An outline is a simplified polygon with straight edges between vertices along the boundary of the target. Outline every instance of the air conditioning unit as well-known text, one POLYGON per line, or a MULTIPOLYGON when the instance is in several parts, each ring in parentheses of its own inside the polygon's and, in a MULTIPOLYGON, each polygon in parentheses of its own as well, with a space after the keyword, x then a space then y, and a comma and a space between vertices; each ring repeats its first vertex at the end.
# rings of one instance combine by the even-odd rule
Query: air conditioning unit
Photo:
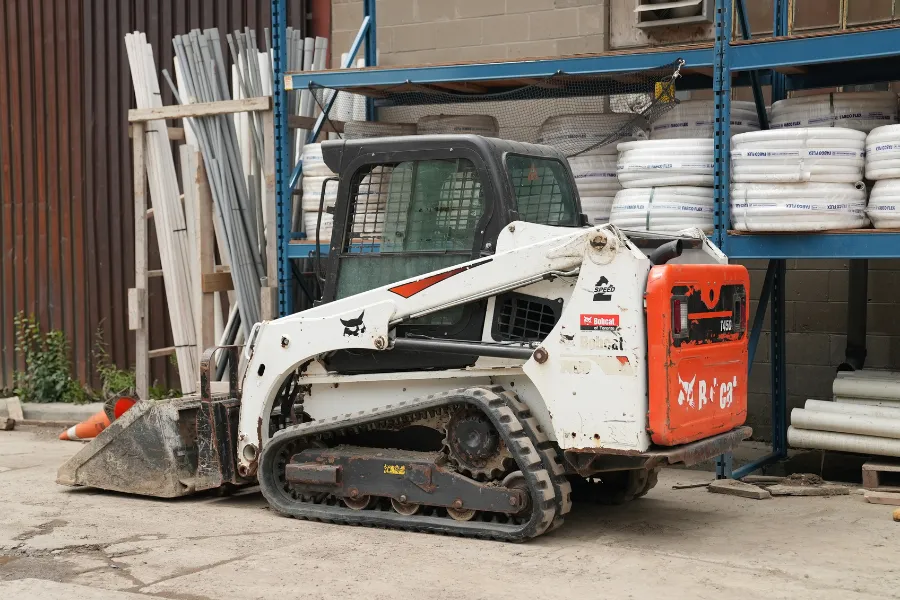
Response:
POLYGON ((642 28, 667 27, 683 25, 707 24, 713 22, 713 0, 636 0, 637 4, 635 10, 637 17, 637 27, 642 28))

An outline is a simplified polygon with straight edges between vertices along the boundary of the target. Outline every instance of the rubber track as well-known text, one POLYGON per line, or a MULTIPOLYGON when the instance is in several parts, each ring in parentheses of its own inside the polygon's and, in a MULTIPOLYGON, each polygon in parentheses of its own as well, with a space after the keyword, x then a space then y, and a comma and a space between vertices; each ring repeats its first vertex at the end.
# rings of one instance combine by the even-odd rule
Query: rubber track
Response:
POLYGON ((475 387, 454 390, 380 408, 292 426, 278 432, 265 444, 260 461, 258 477, 261 490, 273 509, 289 517, 327 522, 446 534, 505 541, 523 541, 549 531, 569 500, 557 493, 558 486, 555 481, 558 464, 544 448, 539 451, 533 439, 542 439, 533 419, 520 420, 509 402, 509 396, 499 394, 496 388, 475 387), (306 438, 366 426, 439 408, 458 404, 469 404, 484 412, 498 430, 511 452, 528 485, 533 507, 531 519, 523 524, 508 524, 478 521, 456 521, 448 517, 417 515, 407 516, 391 511, 367 510, 356 511, 343 506, 320 504, 294 499, 283 490, 275 479, 274 464, 283 445, 306 438))
POLYGON ((526 430, 532 442, 542 456, 543 461, 554 466, 550 469, 551 479, 555 493, 560 499, 558 512, 550 529, 553 530, 561 526, 564 520, 564 516, 570 512, 572 506, 571 495, 572 488, 567 476, 562 457, 557 446, 542 429, 526 404, 514 393, 498 386, 492 389, 504 398, 512 409, 516 412, 516 416, 526 425, 526 430))

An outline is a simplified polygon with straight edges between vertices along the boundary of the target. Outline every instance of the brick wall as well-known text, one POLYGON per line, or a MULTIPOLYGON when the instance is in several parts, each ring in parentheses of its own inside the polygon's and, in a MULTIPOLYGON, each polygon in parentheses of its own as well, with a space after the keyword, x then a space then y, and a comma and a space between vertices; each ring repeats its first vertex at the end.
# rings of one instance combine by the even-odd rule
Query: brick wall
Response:
MULTIPOLYGON (((606 47, 606 0, 377 0, 378 42, 381 65, 409 65, 481 60, 512 59, 604 51, 606 47)), ((357 31, 362 18, 362 2, 358 0, 333 0, 332 64, 337 68, 341 53, 348 49, 357 31)))
MULTIPOLYGON (((613 46, 645 45, 644 33, 629 30, 631 0, 378 0, 378 30, 381 65, 407 65, 559 55, 603 51, 608 41, 607 6, 612 13, 609 19, 614 25, 613 46)), ((846 261, 792 260, 788 261, 786 314, 787 344, 787 387, 789 408, 801 406, 807 398, 829 398, 836 366, 842 361, 845 344, 848 273, 846 261)), ((868 323, 868 367, 900 369, 900 318, 895 318, 900 290, 900 261, 870 261, 868 323)), ((767 317, 749 382, 750 417, 748 421, 758 439, 770 440, 770 355, 767 317)), ((357 0, 333 0, 333 65, 349 47, 362 19, 362 2, 357 0)), ((766 261, 749 261, 744 264, 751 270, 752 298, 758 298, 765 274, 766 261)), ((400 115, 384 114, 388 120, 410 120, 421 115, 408 110, 400 115)), ((771 21, 771 7, 766 14, 752 16, 764 29, 771 21)), ((750 100, 749 90, 737 90, 736 96, 750 100)), ((700 30, 690 33, 701 39, 708 33, 700 30)), ((432 114, 435 107, 425 107, 421 114, 432 114)), ((517 115, 519 121, 528 117, 517 115)))

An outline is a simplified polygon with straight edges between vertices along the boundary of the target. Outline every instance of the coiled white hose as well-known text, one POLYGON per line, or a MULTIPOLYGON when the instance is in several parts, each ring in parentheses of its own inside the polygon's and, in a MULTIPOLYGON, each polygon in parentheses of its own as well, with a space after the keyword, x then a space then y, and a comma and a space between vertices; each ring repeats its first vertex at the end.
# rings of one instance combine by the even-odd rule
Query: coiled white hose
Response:
MULTIPOLYGON (((715 103, 710 100, 693 100, 679 103, 654 121, 651 126, 649 140, 671 139, 702 138, 713 138, 714 134, 715 114, 715 103)), ((759 130, 760 126, 754 102, 733 101, 731 107, 731 131, 732 135, 759 130)))
POLYGON ((433 115, 422 117, 417 124, 417 133, 421 135, 444 134, 471 134, 489 137, 497 137, 499 133, 499 123, 495 117, 487 115, 433 115))
POLYGON ((773 103, 770 113, 770 125, 771 129, 802 127, 827 127, 846 128, 867 132, 877 127, 898 122, 898 102, 896 92, 849 92, 822 94, 790 98, 773 103))
POLYGON ((618 179, 623 188, 642 188, 658 186, 712 186, 714 179, 714 162, 713 139, 693 139, 653 140, 626 142, 618 145, 619 156, 617 166, 618 179))
MULTIPOLYGON (((324 176, 303 176, 302 185, 301 208, 305 211, 319 211, 322 191, 322 187, 328 177, 324 176)), ((334 207, 337 197, 338 181, 334 180, 329 182, 326 186, 325 199, 325 207, 334 207)))
POLYGON ((878 229, 900 228, 900 179, 887 179, 876 182, 871 191, 866 212, 874 227, 878 229))
POLYGON ((859 228, 866 225, 866 189, 863 183, 845 184, 812 182, 808 183, 736 183, 731 188, 731 217, 734 229, 741 231, 816 231, 859 228))
POLYGON ((302 166, 302 174, 305 176, 334 176, 334 174, 327 166, 324 162, 320 142, 313 144, 308 144, 304 146, 301 154, 302 166))
POLYGON ((647 122, 642 116, 630 113, 586 113, 582 114, 567 114, 551 117, 544 121, 538 131, 536 143, 560 149, 567 155, 587 155, 615 153, 617 144, 623 141, 647 138, 647 122))
POLYGON ((382 137, 407 136, 417 134, 417 126, 413 123, 396 123, 361 121, 349 121, 345 123, 343 135, 344 139, 364 139, 382 137))
POLYGON ((611 154, 594 154, 570 157, 568 161, 581 199, 582 211, 589 217, 591 224, 600 224, 608 222, 615 193, 622 189, 617 177, 617 156, 613 147, 611 154))
POLYGON ((739 183, 790 182, 811 182, 854 183, 862 179, 865 162, 865 133, 856 130, 818 127, 761 131, 739 134, 732 139, 732 181, 739 183))
POLYGON ((609 222, 623 229, 657 232, 674 232, 691 228, 699 228, 708 233, 713 230, 713 189, 708 187, 682 186, 670 186, 628 189, 623 189, 616 194, 612 207, 609 222))
MULTIPOLYGON (((316 236, 316 231, 319 214, 318 212, 309 212, 304 214, 304 230, 309 241, 314 241, 316 236)), ((319 240, 328 242, 331 239, 333 231, 333 215, 328 213, 322 213, 322 217, 321 226, 319 232, 319 240)))
POLYGON ((889 179, 900 178, 900 125, 888 125, 873 129, 866 138, 866 178, 875 181, 889 179))

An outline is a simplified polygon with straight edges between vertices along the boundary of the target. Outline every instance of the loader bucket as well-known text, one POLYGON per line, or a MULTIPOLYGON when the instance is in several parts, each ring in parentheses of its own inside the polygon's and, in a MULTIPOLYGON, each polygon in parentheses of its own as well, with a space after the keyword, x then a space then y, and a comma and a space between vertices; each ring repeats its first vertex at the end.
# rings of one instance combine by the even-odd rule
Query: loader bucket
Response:
POLYGON ((235 458, 240 401, 234 389, 228 397, 210 398, 208 381, 209 365, 206 360, 206 370, 201 364, 201 396, 159 401, 141 401, 116 420, 58 469, 57 483, 69 486, 84 486, 120 492, 164 498, 179 497, 229 484, 246 483, 237 476, 235 458))

